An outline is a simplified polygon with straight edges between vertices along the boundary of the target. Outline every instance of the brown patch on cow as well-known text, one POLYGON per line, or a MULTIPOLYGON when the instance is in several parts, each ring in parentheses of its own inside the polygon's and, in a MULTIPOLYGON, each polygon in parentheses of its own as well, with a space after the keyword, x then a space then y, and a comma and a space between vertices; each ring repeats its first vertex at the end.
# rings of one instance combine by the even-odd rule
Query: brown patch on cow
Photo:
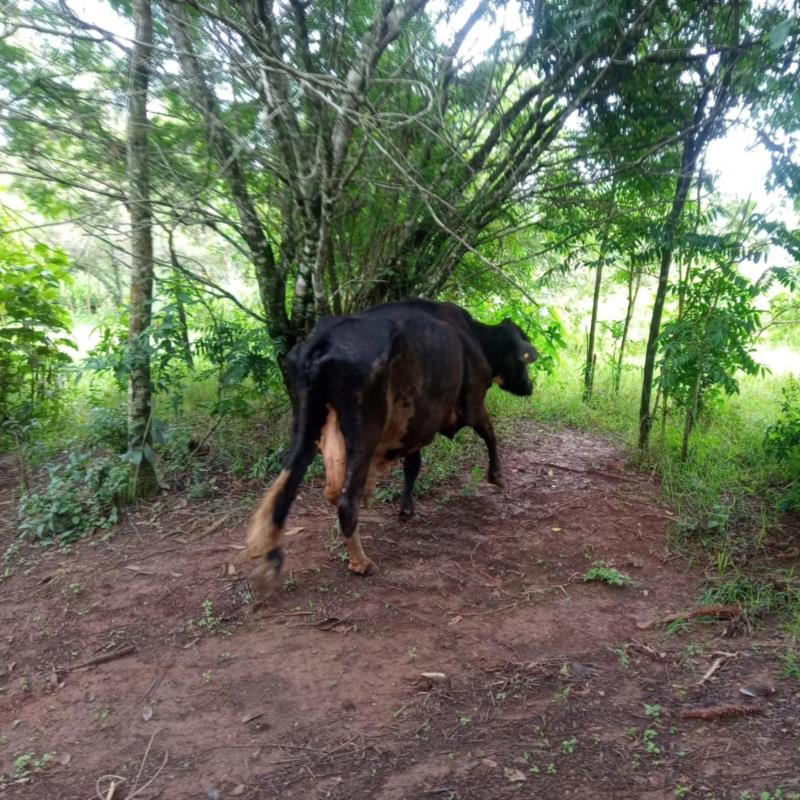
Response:
POLYGON ((352 572, 361 575, 367 575, 376 570, 377 568, 375 564, 365 553, 362 546, 358 530, 356 530, 350 537, 346 537, 346 544, 350 559, 348 569, 352 572))
POLYGON ((398 463, 399 459, 388 459, 382 456, 376 455, 371 462, 370 468, 366 482, 363 498, 365 503, 370 499, 374 491, 379 478, 388 474, 394 466, 398 463))
POLYGON ((498 375, 494 377, 493 382, 499 386, 503 386, 504 384, 504 378, 500 375, 498 375))
POLYGON ((414 403, 409 399, 397 396, 390 390, 388 398, 386 419, 376 452, 376 459, 385 459, 386 453, 390 450, 402 450, 404 440, 409 424, 415 413, 414 403))
POLYGON ((379 442, 374 453, 365 485, 363 498, 365 503, 371 496, 379 478, 389 473, 398 462, 398 458, 386 458, 387 453, 392 450, 403 450, 403 441, 410 422, 416 411, 413 402, 397 396, 390 390, 387 399, 387 411, 386 418, 379 442))
POLYGON ((346 443, 339 424, 337 412, 332 407, 328 405, 328 414, 318 445, 323 457, 326 475, 325 496, 332 503, 336 503, 343 490, 346 478, 347 460, 346 443))
POLYGON ((282 492, 289 477, 289 471, 284 469, 279 475, 263 497, 251 520, 247 536, 246 547, 244 553, 247 558, 255 558, 264 556, 275 548, 280 546, 283 538, 283 528, 276 526, 273 520, 273 512, 278 495, 282 492))

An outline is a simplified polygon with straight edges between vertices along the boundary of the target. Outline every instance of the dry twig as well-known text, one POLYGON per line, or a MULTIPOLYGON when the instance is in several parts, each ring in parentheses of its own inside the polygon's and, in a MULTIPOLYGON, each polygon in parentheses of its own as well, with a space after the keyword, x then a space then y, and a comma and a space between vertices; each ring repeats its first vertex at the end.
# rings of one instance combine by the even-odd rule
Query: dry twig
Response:
POLYGON ((708 707, 680 709, 675 712, 678 717, 685 719, 694 719, 709 720, 739 716, 751 716, 760 714, 764 712, 765 706, 737 704, 729 704, 708 707))
POLYGON ((713 662, 709 668, 699 681, 697 685, 703 685, 707 680, 711 678, 714 674, 724 662, 724 657, 717 657, 713 662))
POLYGON ((93 658, 75 665, 71 665, 55 668, 55 673, 61 673, 73 671, 87 667, 94 666, 109 662, 135 653, 137 649, 136 645, 130 644, 116 649, 110 652, 99 655, 93 658))

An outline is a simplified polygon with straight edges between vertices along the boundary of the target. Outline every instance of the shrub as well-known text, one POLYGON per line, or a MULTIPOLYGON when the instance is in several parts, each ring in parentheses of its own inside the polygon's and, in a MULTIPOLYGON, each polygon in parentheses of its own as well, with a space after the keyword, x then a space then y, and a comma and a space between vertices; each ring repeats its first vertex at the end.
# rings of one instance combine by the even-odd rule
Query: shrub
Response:
POLYGON ((98 457, 88 453, 71 453, 67 462, 49 467, 47 484, 40 491, 28 491, 22 495, 19 508, 20 532, 41 542, 66 544, 74 541, 87 532, 99 527, 108 527, 118 520, 119 502, 126 492, 128 481, 128 468, 121 460, 111 457, 98 457))

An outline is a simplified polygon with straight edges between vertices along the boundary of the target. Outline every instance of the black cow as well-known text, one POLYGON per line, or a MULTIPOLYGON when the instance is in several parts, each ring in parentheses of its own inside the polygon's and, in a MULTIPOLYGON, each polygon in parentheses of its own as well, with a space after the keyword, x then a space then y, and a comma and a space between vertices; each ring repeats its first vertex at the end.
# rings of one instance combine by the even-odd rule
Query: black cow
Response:
POLYGON ((439 433, 452 438, 461 427, 471 426, 486 443, 489 458, 488 481, 501 487, 501 474, 494 431, 483 400, 493 381, 511 393, 527 396, 533 391, 527 368, 538 355, 521 329, 508 319, 498 325, 483 325, 455 304, 412 300, 382 305, 351 316, 322 318, 309 339, 293 348, 286 359, 293 402, 293 441, 287 464, 261 502, 252 519, 248 534, 246 556, 264 559, 254 573, 254 586, 260 594, 272 588, 283 565, 282 541, 284 523, 300 483, 318 448, 322 452, 326 473, 326 497, 335 504, 350 557, 349 570, 366 575, 375 565, 364 553, 357 531, 359 504, 370 495, 378 475, 387 471, 401 456, 404 460, 405 485, 399 518, 413 517, 412 490, 421 466, 421 450, 439 433))

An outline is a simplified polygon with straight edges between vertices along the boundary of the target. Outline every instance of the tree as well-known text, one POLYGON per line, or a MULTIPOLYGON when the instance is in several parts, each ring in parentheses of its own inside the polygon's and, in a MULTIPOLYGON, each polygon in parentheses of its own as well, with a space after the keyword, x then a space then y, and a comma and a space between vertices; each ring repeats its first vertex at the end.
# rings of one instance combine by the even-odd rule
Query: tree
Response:
POLYGON ((781 54, 769 43, 768 36, 774 25, 779 8, 763 7, 757 10, 739 0, 728 4, 709 4, 710 13, 703 21, 707 31, 702 38, 703 50, 696 54, 691 85, 695 97, 690 124, 685 127, 680 135, 681 149, 680 166, 676 179, 671 207, 663 223, 659 238, 660 261, 657 288, 653 306, 645 356, 639 417, 639 448, 647 449, 653 417, 651 401, 661 323, 674 254, 680 243, 682 233, 681 224, 689 193, 698 173, 698 166, 708 143, 725 129, 727 113, 739 103, 745 103, 759 95, 764 82, 791 68, 793 56, 781 54))
POLYGON ((131 226, 130 317, 128 343, 129 372, 128 377, 128 431, 129 447, 126 455, 131 465, 131 496, 146 497, 157 493, 159 489, 153 446, 153 397, 150 361, 149 332, 152 316, 154 263, 153 258, 152 217, 150 205, 147 100, 153 45, 153 25, 149 0, 134 0, 134 12, 136 25, 135 40, 131 53, 130 85, 128 96, 127 157, 128 189, 127 203, 131 226))

